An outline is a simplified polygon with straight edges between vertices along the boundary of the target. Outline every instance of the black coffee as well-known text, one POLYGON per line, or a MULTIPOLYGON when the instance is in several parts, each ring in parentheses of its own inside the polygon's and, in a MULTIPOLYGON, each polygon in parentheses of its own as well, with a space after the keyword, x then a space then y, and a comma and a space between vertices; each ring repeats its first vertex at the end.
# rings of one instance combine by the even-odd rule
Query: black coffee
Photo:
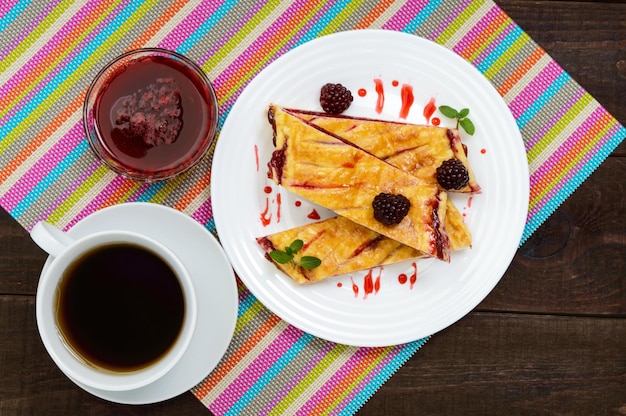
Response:
POLYGON ((77 259, 65 272, 58 289, 57 323, 63 336, 75 352, 92 365, 115 372, 127 372, 142 369, 154 363, 170 349, 180 333, 184 317, 184 298, 178 278, 168 264, 156 254, 144 248, 130 244, 114 244, 96 248, 77 259))

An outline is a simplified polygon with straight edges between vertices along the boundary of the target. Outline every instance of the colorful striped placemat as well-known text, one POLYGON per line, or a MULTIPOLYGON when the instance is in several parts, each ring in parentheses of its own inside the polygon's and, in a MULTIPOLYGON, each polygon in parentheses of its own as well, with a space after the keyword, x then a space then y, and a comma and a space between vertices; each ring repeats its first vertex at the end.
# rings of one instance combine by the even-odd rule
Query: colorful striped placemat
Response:
MULTIPOLYGON (((277 57, 307 41, 337 31, 372 28, 401 31, 428 38, 451 49, 477 67, 492 83, 508 104, 524 137, 530 170, 531 194, 524 240, 577 188, 626 136, 626 130, 491 0, 345 1, 272 0, 166 1, 92 0, 88 2, 8 0, 0 3, 0 205, 26 229, 44 219, 66 229, 94 211, 120 202, 146 201, 170 206, 183 211, 215 233, 211 210, 210 181, 211 157, 207 157, 200 166, 178 179, 148 186, 116 176, 93 157, 86 143, 81 120, 82 103, 90 81, 108 61, 128 50, 152 45, 177 51, 196 61, 214 82, 220 106, 220 127, 239 94, 256 74, 277 57)), ((191 391, 215 414, 353 414, 427 339, 408 344, 383 348, 356 348, 330 343, 311 336, 285 323, 260 304, 243 284, 239 283, 239 315, 233 342, 217 369, 191 391)))

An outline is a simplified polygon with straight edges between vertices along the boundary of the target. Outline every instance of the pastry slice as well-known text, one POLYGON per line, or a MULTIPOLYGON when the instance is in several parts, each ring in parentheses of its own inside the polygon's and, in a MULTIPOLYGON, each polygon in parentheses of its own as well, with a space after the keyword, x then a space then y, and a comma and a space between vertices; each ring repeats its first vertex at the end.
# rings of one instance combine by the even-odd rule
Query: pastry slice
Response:
MULTIPOLYGON (((329 277, 399 262, 425 256, 421 252, 375 232, 343 217, 338 216, 257 238, 257 242, 265 250, 267 258, 286 274, 299 284, 314 283, 329 277), (303 240, 303 248, 296 254, 294 263, 280 264, 271 259, 269 253, 274 250, 283 250, 297 239, 303 240), (301 267, 299 259, 303 256, 313 256, 322 260, 319 267, 309 270, 301 267)), ((446 215, 446 230, 449 236, 451 250, 457 250, 468 247, 472 243, 461 215, 454 205, 450 203, 446 215)))
POLYGON ((336 135, 286 112, 276 106, 271 106, 267 116, 273 125, 275 150, 269 163, 269 177, 286 189, 326 208, 356 223, 425 254, 449 261, 449 240, 444 224, 446 211, 447 195, 437 186, 423 182, 418 178, 395 167, 336 135), (395 225, 387 225, 374 218, 373 199, 381 194, 400 195, 409 201, 408 211, 395 225))
MULTIPOLYGON (((469 178, 467 185, 460 189, 451 191, 470 193, 480 192, 480 187, 476 181, 457 130, 438 127, 339 115, 332 115, 318 112, 283 108, 284 111, 345 139, 402 170, 427 182, 439 186, 436 176, 436 168, 445 161, 453 158, 459 160, 466 168, 469 178)), ((447 200, 446 228, 452 245, 458 249, 471 245, 471 234, 452 202, 447 200), (456 224, 450 224, 453 220, 456 224)))
POLYGON ((461 142, 458 130, 454 129, 431 126, 347 116, 343 115, 332 115, 325 113, 287 108, 283 108, 284 111, 301 119, 311 124, 322 128, 354 144, 377 157, 413 175, 430 183, 437 185, 436 169, 445 161, 452 159, 458 159, 465 167, 468 173, 469 179, 466 185, 459 189, 444 189, 449 192, 480 193, 480 187, 476 180, 467 158, 466 149, 461 142))
POLYGON ((339 216, 258 238, 257 241, 267 253, 266 257, 271 261, 281 270, 299 284, 313 283, 329 277, 393 263, 423 256, 421 252, 382 235, 341 216, 339 216), (296 254, 294 263, 281 264, 272 260, 268 253, 274 250, 283 250, 297 239, 302 240, 304 244, 301 250, 296 254), (303 256, 314 256, 321 260, 321 265, 309 271, 299 265, 299 259, 303 256))
POLYGON ((470 247, 472 242, 471 232, 467 226, 462 215, 452 201, 449 199, 447 200, 445 221, 446 232, 448 235, 450 243, 450 249, 456 251, 470 247))

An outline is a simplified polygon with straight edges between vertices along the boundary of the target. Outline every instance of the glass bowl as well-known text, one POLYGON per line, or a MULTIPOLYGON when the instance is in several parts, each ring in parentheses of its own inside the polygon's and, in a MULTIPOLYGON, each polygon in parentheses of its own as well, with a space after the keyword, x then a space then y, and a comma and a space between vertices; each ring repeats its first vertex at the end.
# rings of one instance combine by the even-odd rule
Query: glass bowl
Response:
POLYGON ((145 48, 128 52, 115 59, 99 72, 88 90, 83 107, 83 122, 88 142, 95 155, 112 170, 126 177, 143 182, 153 182, 171 179, 196 165, 207 153, 215 137, 218 123, 218 106, 215 92, 207 76, 194 62, 175 52, 157 48, 145 48))

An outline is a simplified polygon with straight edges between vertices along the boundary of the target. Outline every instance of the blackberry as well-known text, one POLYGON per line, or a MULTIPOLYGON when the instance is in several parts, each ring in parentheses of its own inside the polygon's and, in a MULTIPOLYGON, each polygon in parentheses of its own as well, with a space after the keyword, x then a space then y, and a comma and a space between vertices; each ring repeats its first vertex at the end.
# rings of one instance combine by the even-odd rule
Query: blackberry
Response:
POLYGON ((467 169, 459 159, 450 159, 443 162, 436 170, 436 174, 437 180, 441 187, 447 190, 459 190, 466 186, 469 181, 469 175, 467 169))
POLYGON ((116 129, 120 130, 121 136, 129 138, 139 138, 148 146, 154 146, 173 143, 177 138, 182 128, 182 110, 179 86, 173 78, 158 78, 155 83, 150 84, 144 89, 140 89, 134 93, 121 99, 116 110, 116 129))
POLYGON ((400 194, 380 193, 373 200, 372 205, 374 212, 374 218, 381 223, 385 225, 392 225, 399 224, 408 213, 411 203, 406 197, 400 194))
POLYGON ((320 103, 323 110, 328 113, 333 114, 339 114, 345 111, 351 104, 353 100, 351 92, 340 83, 332 84, 334 83, 328 83, 321 87, 320 96, 320 103))

